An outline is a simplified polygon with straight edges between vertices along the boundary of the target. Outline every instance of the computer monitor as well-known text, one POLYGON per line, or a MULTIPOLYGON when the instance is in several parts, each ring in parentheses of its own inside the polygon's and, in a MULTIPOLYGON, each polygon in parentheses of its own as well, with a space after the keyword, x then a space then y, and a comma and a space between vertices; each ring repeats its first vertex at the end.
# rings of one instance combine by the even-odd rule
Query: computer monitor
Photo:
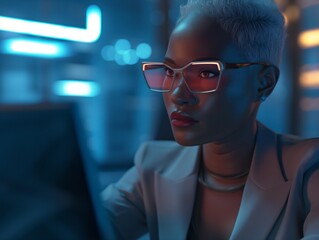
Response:
POLYGON ((81 148, 75 116, 74 104, 50 105, 0 106, 0 235, 2 240, 96 240, 103 239, 101 216, 101 209, 99 205, 99 191, 98 180, 93 161, 84 157, 81 148))

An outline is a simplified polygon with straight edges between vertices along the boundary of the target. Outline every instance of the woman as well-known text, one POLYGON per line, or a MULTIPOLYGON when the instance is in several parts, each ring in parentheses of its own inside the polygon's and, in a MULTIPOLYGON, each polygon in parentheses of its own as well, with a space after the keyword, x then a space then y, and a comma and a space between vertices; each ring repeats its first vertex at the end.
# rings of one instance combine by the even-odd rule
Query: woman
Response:
POLYGON ((135 166, 126 173, 118 183, 109 186, 102 194, 104 203, 110 222, 110 239, 136 239, 146 233, 153 239, 312 239, 319 238, 319 139, 301 140, 295 137, 276 134, 257 121, 256 116, 260 103, 267 98, 275 86, 279 76, 279 65, 285 36, 284 19, 273 1, 235 0, 190 0, 181 10, 181 16, 171 35, 164 63, 143 63, 143 71, 148 85, 152 90, 163 92, 164 103, 171 121, 171 125, 176 142, 161 142, 157 141, 145 143, 136 154, 135 166))

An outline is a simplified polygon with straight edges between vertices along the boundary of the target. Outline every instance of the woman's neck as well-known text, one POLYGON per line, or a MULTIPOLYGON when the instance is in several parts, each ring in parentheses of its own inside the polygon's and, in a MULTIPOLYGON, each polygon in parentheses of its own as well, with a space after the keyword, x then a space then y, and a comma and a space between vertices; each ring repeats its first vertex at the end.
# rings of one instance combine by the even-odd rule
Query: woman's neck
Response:
POLYGON ((252 124, 247 124, 222 140, 218 142, 215 142, 204 144, 202 150, 202 154, 204 166, 208 171, 218 175, 225 176, 232 176, 249 171, 255 145, 255 141, 257 130, 257 123, 255 122, 252 124))

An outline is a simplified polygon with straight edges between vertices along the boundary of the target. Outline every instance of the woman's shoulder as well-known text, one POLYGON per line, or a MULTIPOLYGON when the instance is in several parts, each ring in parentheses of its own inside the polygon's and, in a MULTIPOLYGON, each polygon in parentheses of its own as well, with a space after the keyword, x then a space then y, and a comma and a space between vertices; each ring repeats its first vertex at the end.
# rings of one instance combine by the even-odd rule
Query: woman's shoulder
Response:
POLYGON ((281 135, 281 139, 282 150, 284 154, 291 156, 289 157, 293 159, 298 158, 301 160, 306 159, 311 155, 316 153, 319 152, 319 138, 309 138, 307 139, 292 135, 281 135))
POLYGON ((184 147, 178 144, 174 141, 148 141, 141 144, 141 145, 136 153, 135 157, 135 161, 139 161, 140 162, 146 159, 151 158, 155 160, 158 158, 162 158, 164 156, 169 155, 183 151, 184 147))
POLYGON ((144 171, 150 171, 163 172, 167 171, 172 170, 172 168, 176 169, 180 167, 185 169, 185 166, 189 166, 191 169, 196 163, 199 150, 199 146, 184 146, 180 145, 174 141, 148 141, 141 145, 136 153, 134 162, 137 167, 144 171))
POLYGON ((288 177, 294 177, 298 174, 304 174, 308 171, 319 167, 319 138, 315 138, 305 139, 298 137, 290 135, 281 135, 282 143, 282 155, 283 163, 285 167, 288 177))

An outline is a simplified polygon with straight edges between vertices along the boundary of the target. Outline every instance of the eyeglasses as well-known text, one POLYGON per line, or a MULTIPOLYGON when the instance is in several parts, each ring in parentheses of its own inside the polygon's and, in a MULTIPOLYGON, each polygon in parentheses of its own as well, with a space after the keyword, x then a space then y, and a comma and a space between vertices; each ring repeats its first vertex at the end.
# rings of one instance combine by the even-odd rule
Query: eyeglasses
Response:
POLYGON ((267 63, 258 62, 246 63, 224 63, 220 61, 194 61, 196 62, 191 62, 181 68, 173 68, 164 63, 158 62, 146 62, 142 63, 142 70, 147 84, 150 89, 157 92, 168 92, 172 89, 175 79, 183 76, 184 81, 190 92, 195 93, 208 93, 213 92, 217 90, 220 82, 221 76, 223 71, 227 69, 234 69, 256 65, 273 66, 267 63))

